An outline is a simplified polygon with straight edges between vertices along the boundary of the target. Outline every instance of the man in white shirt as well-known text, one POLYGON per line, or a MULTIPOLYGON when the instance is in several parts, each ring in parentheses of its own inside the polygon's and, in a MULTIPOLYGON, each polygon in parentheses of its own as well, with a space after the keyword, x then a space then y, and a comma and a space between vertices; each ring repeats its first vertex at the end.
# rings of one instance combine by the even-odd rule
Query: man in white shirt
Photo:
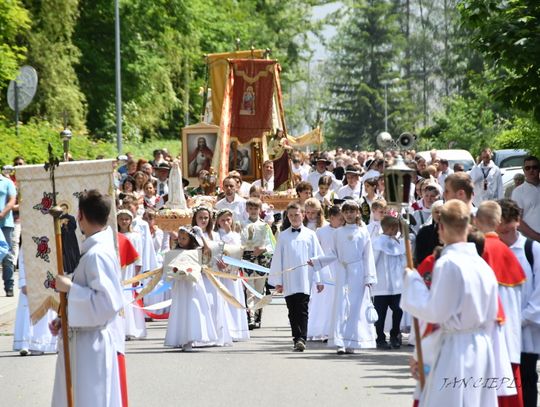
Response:
POLYGON ((321 177, 325 175, 328 175, 332 177, 333 181, 331 189, 337 191, 342 186, 340 181, 336 180, 334 174, 326 169, 331 162, 327 159, 321 156, 316 159, 315 167, 315 171, 311 172, 308 176, 307 180, 312 186, 314 191, 318 191, 318 184, 321 177))
POLYGON ((454 172, 453 170, 449 168, 449 163, 447 159, 440 159, 439 162, 439 167, 440 173, 438 177, 438 182, 441 187, 442 187, 444 193, 444 183, 447 176, 453 174, 454 172))
POLYGON ((252 184, 252 186, 259 186, 262 190, 266 192, 270 192, 270 193, 274 191, 274 165, 272 160, 268 160, 263 163, 263 178, 255 180, 252 184))
POLYGON ((231 176, 227 176, 223 181, 223 190, 225 194, 225 197, 216 203, 215 208, 217 210, 226 209, 230 209, 233 214, 233 221, 236 222, 242 223, 246 221, 248 217, 246 210, 246 200, 238 195, 236 192, 237 188, 237 184, 235 179, 231 176))
POLYGON ((162 196, 168 194, 168 179, 171 167, 165 162, 163 162, 154 167, 154 171, 157 178, 156 187, 156 191, 157 195, 162 196))
POLYGON ((540 243, 540 178, 539 161, 537 157, 533 156, 525 157, 523 169, 525 174, 525 182, 521 185, 515 188, 512 194, 512 198, 519 206, 523 211, 522 218, 520 224, 520 231, 528 237, 540 243))
POLYGON ((477 208, 484 200, 495 200, 503 198, 504 192, 503 188, 501 171, 494 163, 491 159, 492 153, 490 148, 484 148, 481 153, 481 162, 472 167, 470 175, 474 185, 474 192, 473 203, 477 208))

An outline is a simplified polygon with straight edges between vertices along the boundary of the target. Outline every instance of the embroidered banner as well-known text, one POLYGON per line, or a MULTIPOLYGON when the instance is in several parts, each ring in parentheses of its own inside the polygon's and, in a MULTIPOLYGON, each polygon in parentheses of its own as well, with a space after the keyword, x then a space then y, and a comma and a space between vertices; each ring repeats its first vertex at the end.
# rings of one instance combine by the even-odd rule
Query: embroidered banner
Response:
MULTIPOLYGON (((27 294, 31 319, 35 323, 44 316, 48 309, 58 310, 59 296, 54 290, 55 278, 57 274, 56 250, 53 217, 48 213, 53 203, 53 194, 50 173, 44 170, 44 165, 16 166, 16 174, 20 195, 21 235, 27 282, 27 294)), ((64 272, 73 272, 80 256, 79 250, 83 237, 76 221, 79 195, 86 190, 95 189, 110 195, 113 200, 112 209, 109 219, 109 225, 116 231, 116 215, 114 202, 113 177, 113 160, 99 160, 93 161, 62 162, 55 170, 56 198, 57 204, 64 208, 62 231, 62 239, 64 247, 64 272)))
POLYGON ((225 53, 207 54, 207 59, 210 81, 211 92, 209 92, 209 97, 211 100, 212 112, 212 122, 216 125, 220 125, 221 120, 222 108, 225 92, 226 85, 228 81, 229 59, 242 58, 263 58, 266 50, 258 49, 256 50, 240 51, 225 53))
POLYGON ((241 144, 248 143, 254 138, 261 138, 265 132, 272 131, 272 109, 275 87, 277 65, 276 61, 257 59, 238 59, 229 61, 234 75, 234 83, 232 88, 231 119, 231 137, 236 137, 241 144))

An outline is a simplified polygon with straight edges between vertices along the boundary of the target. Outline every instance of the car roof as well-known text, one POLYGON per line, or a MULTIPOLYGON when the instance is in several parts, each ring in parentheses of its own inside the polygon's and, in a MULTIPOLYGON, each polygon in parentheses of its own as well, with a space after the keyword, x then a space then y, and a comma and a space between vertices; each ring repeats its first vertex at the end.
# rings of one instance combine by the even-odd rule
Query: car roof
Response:
MULTIPOLYGON (((469 151, 461 149, 447 149, 443 150, 437 150, 437 157, 446 159, 451 160, 469 158, 474 161, 473 157, 469 151)), ((422 151, 416 153, 426 159, 430 159, 430 151, 422 151)))

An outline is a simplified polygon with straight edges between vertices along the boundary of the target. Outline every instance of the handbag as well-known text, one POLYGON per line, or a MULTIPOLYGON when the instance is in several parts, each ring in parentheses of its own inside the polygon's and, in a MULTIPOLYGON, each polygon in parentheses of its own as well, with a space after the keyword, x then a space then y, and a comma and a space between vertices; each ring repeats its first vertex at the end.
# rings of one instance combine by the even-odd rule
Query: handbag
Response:
POLYGON ((376 310, 372 301, 371 290, 371 288, 368 284, 368 299, 369 303, 368 303, 365 311, 366 315, 366 319, 370 324, 374 324, 378 319, 378 314, 376 310))

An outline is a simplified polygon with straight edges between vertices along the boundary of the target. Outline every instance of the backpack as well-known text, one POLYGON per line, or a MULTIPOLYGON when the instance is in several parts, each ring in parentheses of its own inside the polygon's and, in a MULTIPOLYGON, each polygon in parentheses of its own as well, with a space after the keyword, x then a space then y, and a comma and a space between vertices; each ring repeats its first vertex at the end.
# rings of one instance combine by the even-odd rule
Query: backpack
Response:
POLYGON ((534 266, 534 258, 532 248, 534 240, 527 238, 524 246, 525 254, 526 257, 531 267, 532 270, 534 266))

